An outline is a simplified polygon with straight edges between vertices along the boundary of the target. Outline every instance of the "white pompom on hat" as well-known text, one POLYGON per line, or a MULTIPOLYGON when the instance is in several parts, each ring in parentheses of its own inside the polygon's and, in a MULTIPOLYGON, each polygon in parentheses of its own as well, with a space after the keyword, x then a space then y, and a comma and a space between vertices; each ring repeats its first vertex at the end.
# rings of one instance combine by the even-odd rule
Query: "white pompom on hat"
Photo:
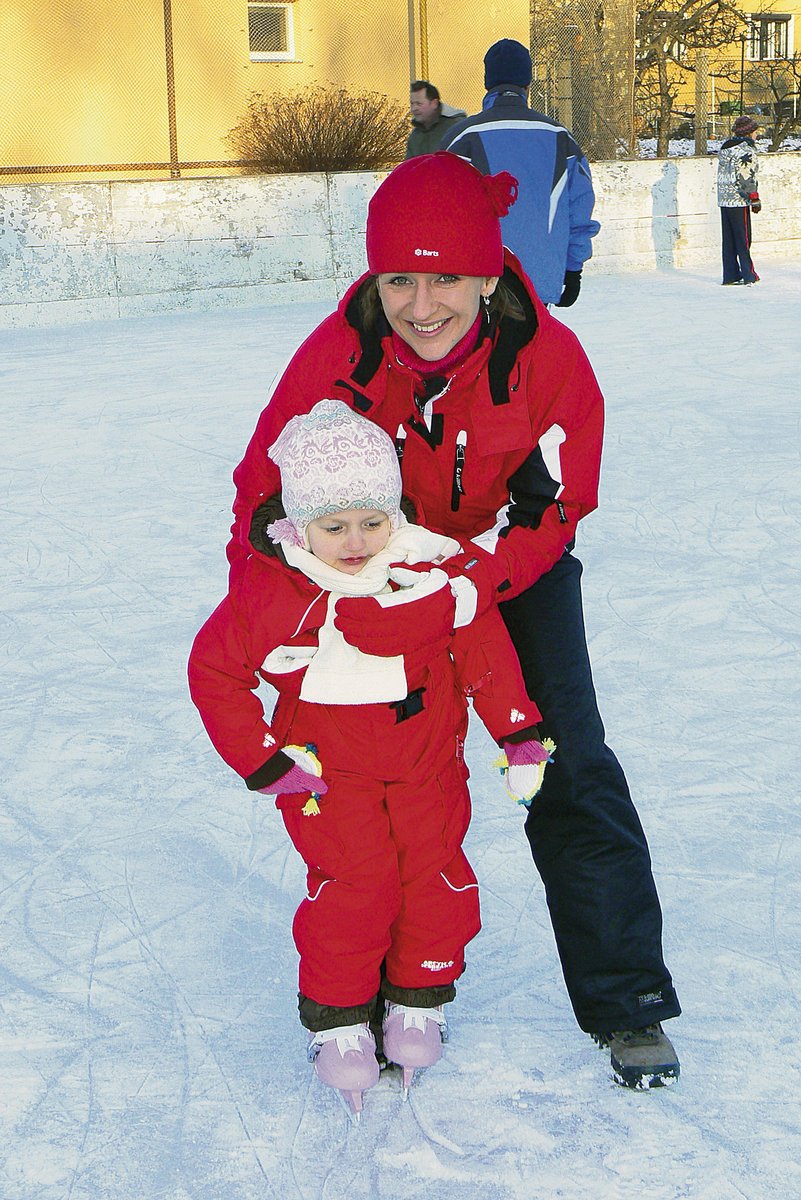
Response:
POLYGON ((398 527, 402 485, 396 452, 391 438, 379 426, 355 413, 342 401, 325 399, 318 402, 309 413, 291 418, 269 450, 270 457, 280 470, 285 519, 269 524, 267 531, 272 541, 307 547, 306 528, 311 521, 348 509, 373 509, 388 514, 393 531, 398 527))

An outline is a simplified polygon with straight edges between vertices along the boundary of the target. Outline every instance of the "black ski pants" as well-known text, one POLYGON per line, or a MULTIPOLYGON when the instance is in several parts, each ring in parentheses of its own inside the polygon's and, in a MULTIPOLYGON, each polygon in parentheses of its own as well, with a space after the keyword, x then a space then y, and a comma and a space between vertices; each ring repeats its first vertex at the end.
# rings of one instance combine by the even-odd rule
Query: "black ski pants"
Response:
POLYGON ((742 207, 721 207, 722 245, 722 267, 724 284, 737 282, 750 283, 756 282, 759 278, 754 267, 750 252, 752 236, 751 223, 751 212, 748 206, 742 207))
POLYGON ((567 551, 560 561, 528 591, 499 606, 520 659, 527 688, 543 713, 542 731, 556 741, 555 761, 547 767, 542 790, 533 802, 525 827, 535 863, 542 879, 569 996, 580 1027, 588 1033, 636 1029, 679 1014, 680 1006, 661 953, 662 914, 653 878, 647 842, 620 764, 606 744, 592 679, 584 625, 580 583, 583 566, 567 551))

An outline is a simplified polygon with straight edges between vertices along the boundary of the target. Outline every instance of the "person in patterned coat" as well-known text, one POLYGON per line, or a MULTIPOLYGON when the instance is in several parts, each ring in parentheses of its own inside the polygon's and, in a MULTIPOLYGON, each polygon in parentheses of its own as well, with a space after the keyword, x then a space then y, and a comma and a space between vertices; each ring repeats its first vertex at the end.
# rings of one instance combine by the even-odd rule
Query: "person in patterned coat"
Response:
POLYGON ((718 154, 717 199, 721 217, 723 285, 752 284, 760 281, 750 253, 752 237, 751 214, 761 212, 761 206, 758 187, 758 152, 753 137, 760 125, 752 117, 745 115, 735 119, 732 137, 723 143, 718 154))

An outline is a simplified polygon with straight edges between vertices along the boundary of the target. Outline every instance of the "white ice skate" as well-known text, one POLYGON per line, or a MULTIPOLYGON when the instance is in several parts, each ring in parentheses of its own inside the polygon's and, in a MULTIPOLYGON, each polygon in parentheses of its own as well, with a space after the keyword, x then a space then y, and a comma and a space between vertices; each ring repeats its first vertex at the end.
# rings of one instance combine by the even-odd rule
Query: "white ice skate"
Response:
POLYGON ((379 1066, 375 1053, 376 1048, 374 1035, 366 1023, 342 1026, 312 1034, 308 1050, 309 1061, 313 1062, 316 1074, 323 1083, 339 1091, 349 1111, 355 1120, 360 1120, 363 1092, 376 1084, 379 1077, 379 1066))
POLYGON ((420 1008, 388 1003, 383 1023, 383 1050, 387 1060, 401 1066, 403 1093, 406 1100, 416 1070, 434 1065, 442 1057, 442 1043, 447 1037, 447 1024, 442 1007, 420 1008))

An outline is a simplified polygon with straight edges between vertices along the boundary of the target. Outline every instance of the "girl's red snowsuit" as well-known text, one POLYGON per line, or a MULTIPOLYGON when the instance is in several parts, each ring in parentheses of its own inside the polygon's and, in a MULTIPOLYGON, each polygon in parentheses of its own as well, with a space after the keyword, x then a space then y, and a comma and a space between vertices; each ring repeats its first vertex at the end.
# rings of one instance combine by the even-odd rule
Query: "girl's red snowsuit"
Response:
POLYGON ((305 668, 277 675, 264 667, 266 656, 279 647, 315 646, 332 596, 297 571, 254 550, 227 596, 196 636, 189 663, 190 691, 210 738, 224 760, 255 789, 267 782, 271 756, 284 744, 315 744, 329 789, 319 802, 319 815, 302 814, 308 794, 277 798, 289 836, 306 863, 308 893, 296 913, 293 932, 300 957, 300 993, 319 1004, 350 1008, 368 1003, 379 992, 382 962, 389 982, 397 988, 430 988, 451 984, 464 969, 464 946, 480 929, 477 881, 461 847, 471 813, 463 751, 468 697, 497 741, 538 723, 540 712, 526 695, 516 655, 497 609, 476 619, 472 625, 403 659, 408 691, 406 701, 383 704, 348 704, 349 679, 341 679, 341 693, 332 704, 309 703, 299 697, 305 668), (281 693, 270 724, 254 691, 263 677, 281 693))
POLYGON ((498 331, 491 327, 436 401, 429 426, 414 395, 419 376, 396 360, 389 335, 380 340, 363 329, 356 296, 369 275, 356 281, 333 314, 302 343, 279 381, 234 476, 236 492, 232 538, 227 551, 233 577, 250 551, 248 536, 250 515, 260 499, 280 491, 279 474, 267 451, 292 416, 309 411, 320 398, 341 399, 389 433, 398 446, 405 491, 421 503, 427 527, 480 547, 498 602, 517 596, 553 567, 573 539, 578 521, 596 507, 603 429, 603 401, 592 369, 575 335, 548 312, 535 295, 516 258, 507 249, 504 281, 514 290, 527 313, 527 321, 503 320, 498 331))

